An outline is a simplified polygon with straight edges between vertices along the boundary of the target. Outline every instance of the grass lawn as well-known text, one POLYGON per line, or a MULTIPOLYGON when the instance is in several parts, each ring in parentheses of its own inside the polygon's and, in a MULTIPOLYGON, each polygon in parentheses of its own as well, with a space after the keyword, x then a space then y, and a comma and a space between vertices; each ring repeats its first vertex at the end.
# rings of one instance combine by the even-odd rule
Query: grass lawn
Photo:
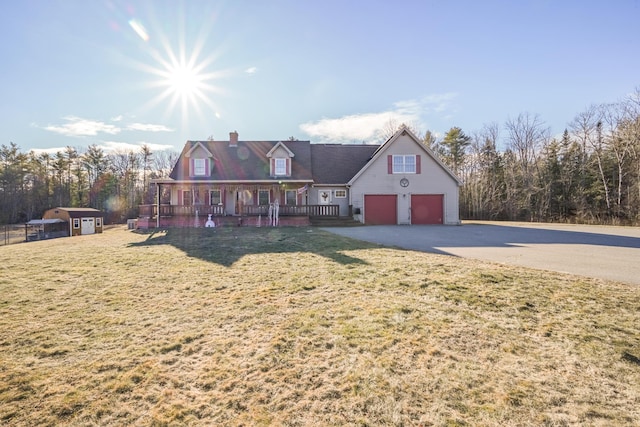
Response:
POLYGON ((246 228, 180 229, 144 234, 116 228, 99 235, 74 237, 0 247, 0 424, 14 426, 53 425, 202 425, 371 426, 640 425, 640 287, 385 247, 351 240, 313 228, 246 228))

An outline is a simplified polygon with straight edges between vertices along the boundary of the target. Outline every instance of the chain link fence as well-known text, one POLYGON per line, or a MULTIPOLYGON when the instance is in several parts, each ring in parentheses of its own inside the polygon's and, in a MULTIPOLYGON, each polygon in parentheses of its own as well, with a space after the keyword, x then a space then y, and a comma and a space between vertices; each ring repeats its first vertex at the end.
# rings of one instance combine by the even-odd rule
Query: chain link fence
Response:
POLYGON ((25 232, 25 224, 12 224, 10 225, 0 225, 0 246, 5 245, 16 243, 21 243, 26 241, 25 232))

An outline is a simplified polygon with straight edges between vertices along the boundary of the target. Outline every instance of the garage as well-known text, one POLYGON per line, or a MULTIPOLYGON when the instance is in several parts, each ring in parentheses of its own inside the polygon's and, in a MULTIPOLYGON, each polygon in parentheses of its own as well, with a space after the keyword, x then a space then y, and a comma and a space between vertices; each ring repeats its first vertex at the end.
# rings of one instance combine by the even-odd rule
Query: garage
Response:
POLYGON ((365 224, 370 225, 393 225, 397 224, 397 195, 364 195, 364 208, 365 224))
POLYGON ((411 194, 411 223, 416 225, 425 224, 443 224, 443 200, 444 196, 441 194, 411 194))

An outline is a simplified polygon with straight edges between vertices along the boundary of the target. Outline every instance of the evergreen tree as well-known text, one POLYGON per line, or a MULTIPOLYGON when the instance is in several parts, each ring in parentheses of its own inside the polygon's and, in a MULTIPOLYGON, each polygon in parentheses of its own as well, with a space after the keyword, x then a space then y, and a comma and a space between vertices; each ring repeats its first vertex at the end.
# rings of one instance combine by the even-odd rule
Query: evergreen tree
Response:
POLYGON ((465 158, 466 150, 470 143, 471 138, 464 133, 459 127, 452 127, 446 134, 440 144, 443 152, 445 162, 450 166, 454 173, 458 174, 465 158))

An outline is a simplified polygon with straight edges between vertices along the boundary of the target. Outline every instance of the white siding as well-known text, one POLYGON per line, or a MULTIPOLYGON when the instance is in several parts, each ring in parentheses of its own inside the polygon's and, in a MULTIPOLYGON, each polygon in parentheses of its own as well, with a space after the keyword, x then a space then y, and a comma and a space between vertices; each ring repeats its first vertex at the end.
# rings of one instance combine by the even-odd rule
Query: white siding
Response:
POLYGON ((356 219, 364 221, 364 194, 398 194, 398 210, 397 215, 399 224, 410 224, 410 213, 409 213, 411 194, 444 194, 443 208, 444 212, 443 220, 444 224, 459 224, 459 214, 458 185, 455 179, 444 169, 409 135, 401 135, 389 144, 380 152, 376 156, 360 176, 353 183, 351 187, 351 203, 355 211, 358 207, 361 211, 362 215, 355 215, 356 219), (387 156, 396 154, 401 155, 413 154, 421 156, 420 174, 389 174, 387 156), (406 188, 399 185, 402 178, 409 179, 409 184, 406 188))

